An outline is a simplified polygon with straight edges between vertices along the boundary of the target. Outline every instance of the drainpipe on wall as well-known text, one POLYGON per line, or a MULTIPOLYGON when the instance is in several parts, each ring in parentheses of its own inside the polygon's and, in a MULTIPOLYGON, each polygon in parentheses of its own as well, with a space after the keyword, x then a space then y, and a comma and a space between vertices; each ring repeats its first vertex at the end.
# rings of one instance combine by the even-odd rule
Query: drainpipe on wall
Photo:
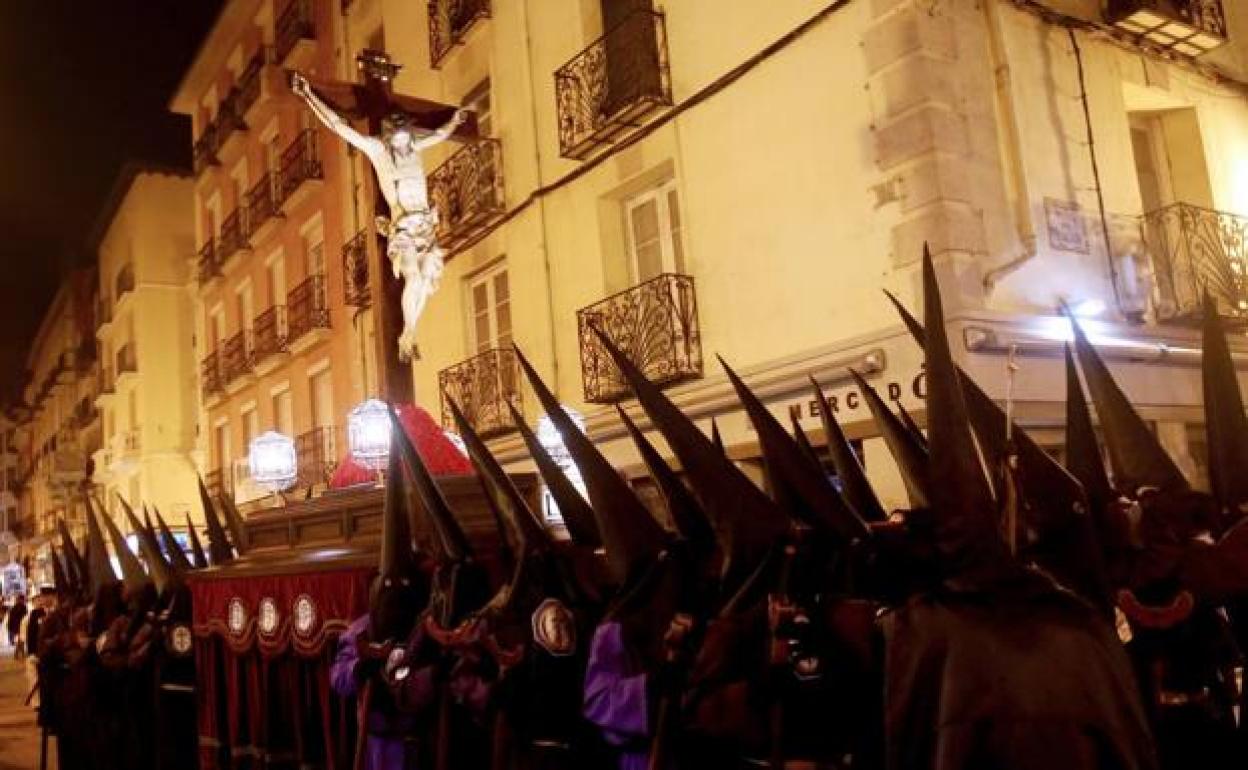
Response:
MULTIPOLYGON (((560 397, 559 378, 559 358, 556 339, 555 308, 551 268, 548 246, 548 223, 544 196, 539 196, 538 200, 541 237, 540 245, 545 275, 547 310, 551 350, 553 389, 556 397, 560 397)), ((537 177, 536 182, 537 189, 544 185, 538 117, 533 76, 533 43, 529 18, 529 0, 524 0, 519 4, 522 10, 526 55, 525 59, 526 77, 530 92, 529 99, 534 140, 532 145, 537 177)))
POLYGON ((995 87, 994 107, 998 123, 1001 127, 999 145, 1002 152, 1009 191, 1011 196, 1015 228, 1022 250, 1004 263, 984 273, 983 284, 986 291, 991 292, 998 281, 1036 256, 1037 250, 1037 237, 1028 189, 1027 178, 1007 51, 1004 42, 1004 32, 997 0, 984 0, 983 5, 988 36, 990 62, 993 68, 995 87))

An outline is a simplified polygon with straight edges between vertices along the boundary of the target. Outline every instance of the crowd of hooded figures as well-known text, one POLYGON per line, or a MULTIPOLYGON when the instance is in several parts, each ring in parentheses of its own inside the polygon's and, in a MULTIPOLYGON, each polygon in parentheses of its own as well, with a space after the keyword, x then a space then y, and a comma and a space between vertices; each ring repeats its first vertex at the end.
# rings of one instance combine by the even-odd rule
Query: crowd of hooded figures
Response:
MULTIPOLYGON (((903 479, 910 507, 886 511, 816 382, 832 476, 796 423, 787 431, 731 368, 723 366, 757 434, 766 470, 766 490, 757 485, 604 335, 600 340, 681 471, 668 462, 624 408, 618 414, 660 494, 662 511, 652 511, 565 412, 522 355, 520 364, 581 474, 583 496, 516 413, 516 425, 567 528, 568 538, 554 538, 455 404, 452 412, 499 530, 503 580, 492 580, 421 457, 395 420, 376 577, 368 611, 339 640, 330 678, 339 695, 356 698, 362 716, 355 770, 777 768, 1078 769, 1243 768, 1248 760, 1240 652, 1248 641, 1248 426, 1227 341, 1214 306, 1206 299, 1202 360, 1211 492, 1194 490, 1117 385, 1077 323, 1066 351, 1067 417, 1064 463, 1046 453, 952 361, 934 267, 923 255, 923 323, 892 299, 926 358, 926 434, 854 374, 903 479), (1104 435, 1105 455, 1094 431, 1084 381, 1104 435)), ((184 557, 157 511, 155 526, 125 508, 147 564, 146 573, 108 517, 91 514, 84 550, 64 532, 55 573, 68 600, 46 624, 40 655, 45 721, 60 739, 62 767, 187 768, 196 766, 192 662, 163 653, 161 629, 190 615, 185 573, 231 557, 228 529, 240 543, 243 520, 225 500, 223 527, 203 486, 211 552, 184 557), (108 532, 123 569, 120 581, 109 567, 102 529, 108 532), (176 738, 152 743, 144 728, 176 738)))

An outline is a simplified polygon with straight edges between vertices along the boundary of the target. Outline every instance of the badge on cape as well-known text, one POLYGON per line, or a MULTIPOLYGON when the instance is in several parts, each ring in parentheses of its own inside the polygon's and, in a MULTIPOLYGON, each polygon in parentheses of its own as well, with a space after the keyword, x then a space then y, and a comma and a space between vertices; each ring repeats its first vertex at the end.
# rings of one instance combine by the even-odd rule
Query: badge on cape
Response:
POLYGON ((559 600, 551 598, 543 601, 534 612, 531 618, 533 641, 549 654, 556 657, 564 657, 572 655, 576 652, 576 630, 573 616, 569 609, 559 600))
POLYGON ((166 641, 169 652, 178 657, 187 657, 192 651, 193 640, 190 627, 184 624, 179 624, 168 630, 166 641))

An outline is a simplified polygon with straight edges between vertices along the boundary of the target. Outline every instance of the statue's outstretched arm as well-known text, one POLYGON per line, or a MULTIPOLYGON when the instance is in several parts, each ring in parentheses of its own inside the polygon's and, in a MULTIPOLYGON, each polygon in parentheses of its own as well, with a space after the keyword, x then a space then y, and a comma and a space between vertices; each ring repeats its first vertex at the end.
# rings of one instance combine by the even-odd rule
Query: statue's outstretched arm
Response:
POLYGON ((425 149, 447 140, 467 117, 468 111, 461 108, 456 111, 450 120, 426 137, 417 142, 417 149, 425 149))
POLYGON ((306 102, 311 111, 325 126, 361 152, 368 154, 374 149, 375 140, 359 132, 317 96, 304 76, 298 73, 293 73, 291 81, 292 91, 306 102))

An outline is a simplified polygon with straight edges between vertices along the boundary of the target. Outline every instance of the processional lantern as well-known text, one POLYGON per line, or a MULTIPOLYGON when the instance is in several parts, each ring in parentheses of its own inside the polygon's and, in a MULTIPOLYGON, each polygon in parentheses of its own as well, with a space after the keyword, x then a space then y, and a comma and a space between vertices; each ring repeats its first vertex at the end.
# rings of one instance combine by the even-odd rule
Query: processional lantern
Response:
POLYGON ((391 440, 391 425, 388 406, 385 402, 371 397, 352 409, 348 416, 348 445, 352 458, 361 465, 378 473, 380 485, 381 475, 388 462, 391 440))
POLYGON ((251 477, 256 484, 277 496, 283 491, 293 486, 297 478, 298 460, 294 442, 291 438, 275 431, 267 431, 252 440, 249 447, 248 463, 251 477))

